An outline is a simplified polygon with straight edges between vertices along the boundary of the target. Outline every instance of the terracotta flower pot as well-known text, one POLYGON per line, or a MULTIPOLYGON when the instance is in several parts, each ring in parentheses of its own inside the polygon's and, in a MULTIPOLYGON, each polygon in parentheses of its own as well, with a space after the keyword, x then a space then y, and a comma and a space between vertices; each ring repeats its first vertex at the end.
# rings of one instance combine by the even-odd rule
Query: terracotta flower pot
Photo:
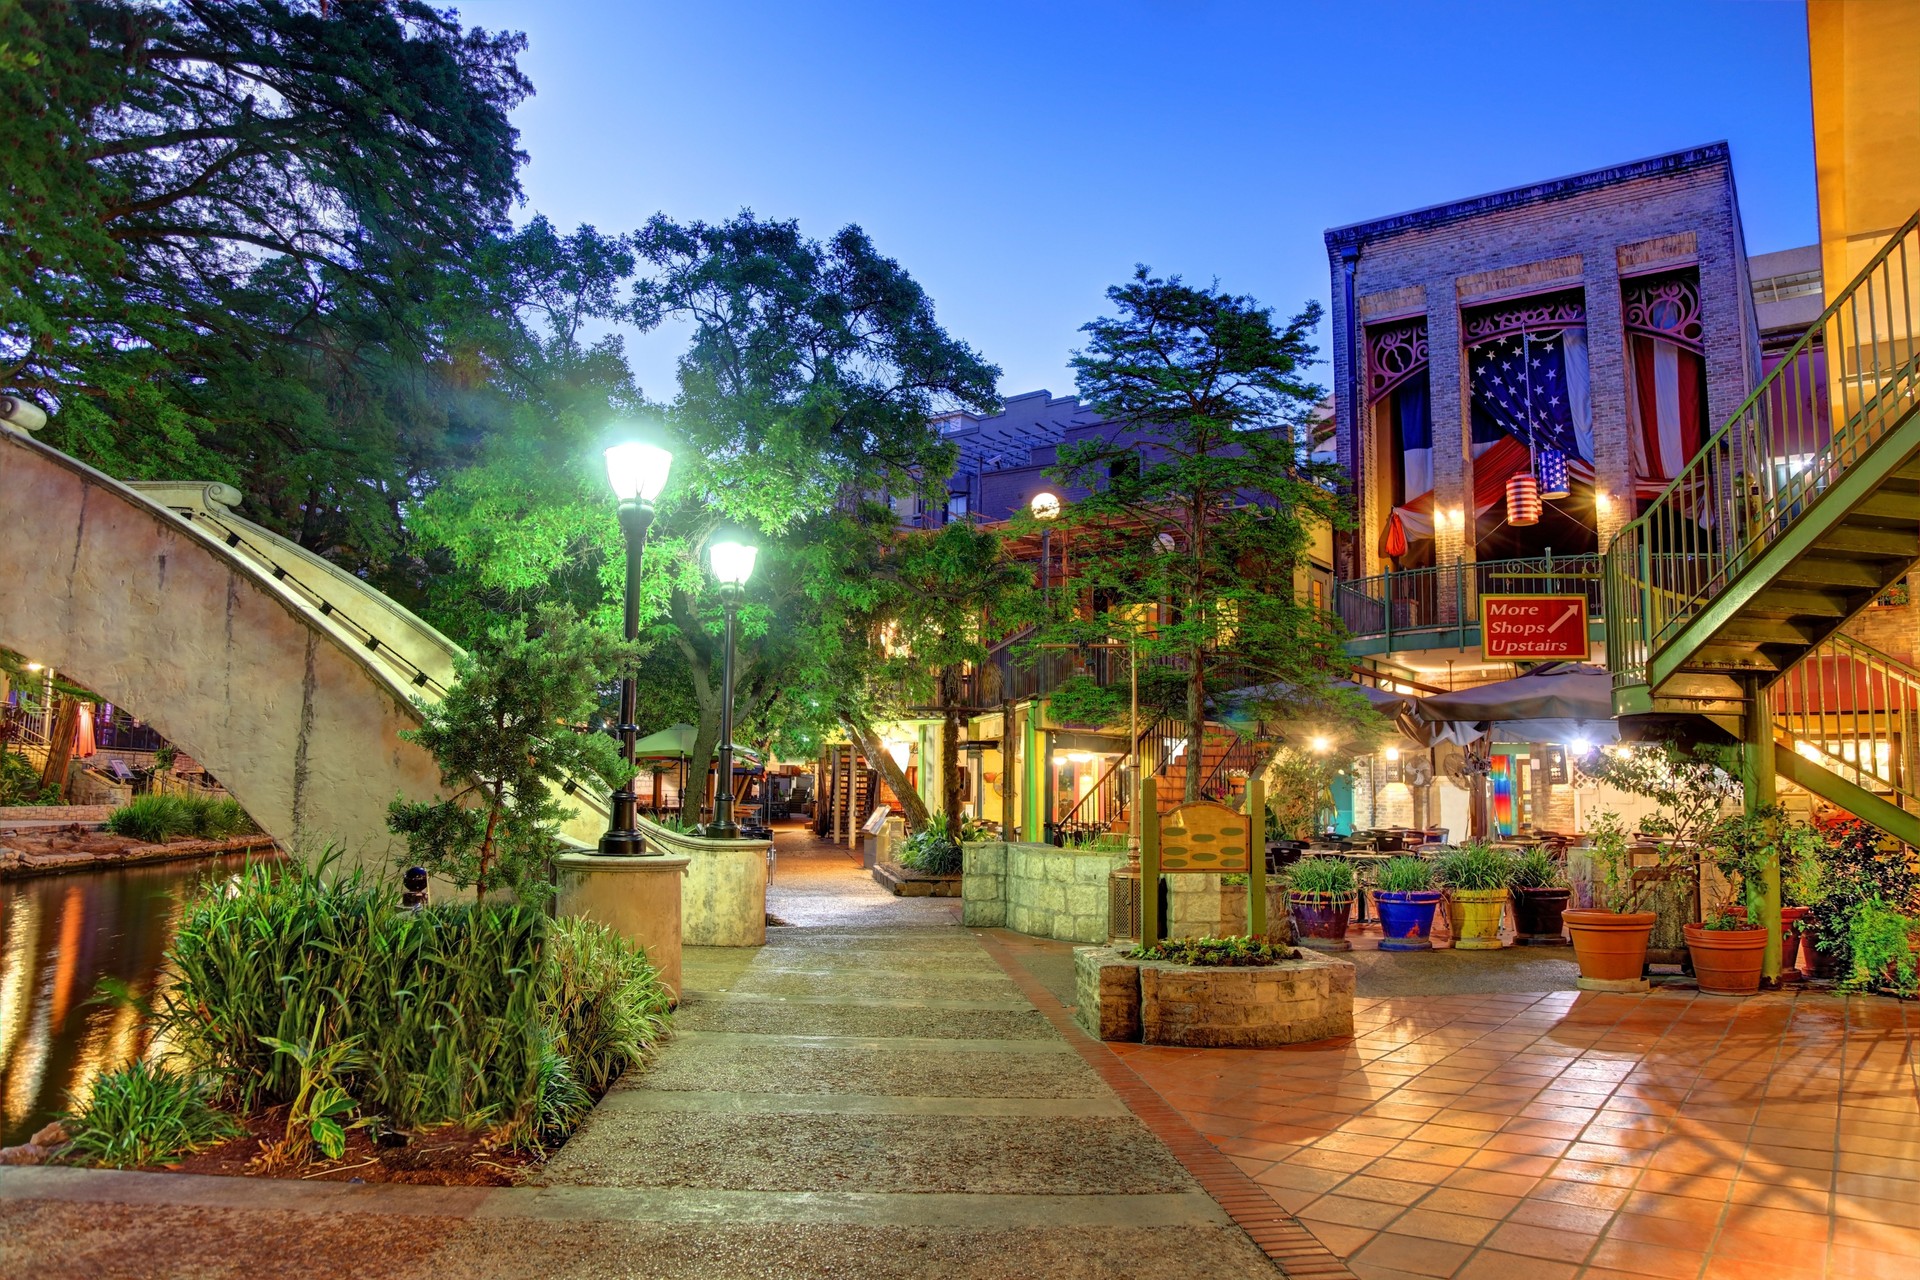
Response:
MULTIPOLYGON (((1802 975, 1798 963, 1801 940, 1801 922, 1809 913, 1810 908, 1799 906, 1783 906, 1781 910, 1782 945, 1781 978, 1787 980, 1799 979, 1802 975)), ((1729 914, 1743 922, 1747 920, 1747 912, 1744 906, 1736 905, 1728 908, 1729 914)))
POLYGON ((1659 917, 1653 912, 1616 913, 1600 909, 1566 909, 1562 916, 1572 942, 1580 975, 1578 985, 1589 990, 1646 990, 1644 975, 1649 937, 1659 917))
POLYGON ((1523 945, 1565 945, 1562 914, 1570 898, 1571 890, 1565 887, 1517 887, 1511 889, 1516 923, 1517 943, 1523 945))
POLYGON ((1767 932, 1763 927, 1728 930, 1710 930, 1700 924, 1688 923, 1684 930, 1700 992, 1707 994, 1742 996, 1758 992, 1767 945, 1767 932))
POLYGON ((1831 979, 1837 977, 1838 963, 1837 958, 1821 946, 1818 935, 1809 922, 1805 939, 1805 949, 1809 967, 1808 972, 1810 976, 1819 979, 1831 979))
POLYGON ((1296 945, 1318 950, 1339 951, 1351 950, 1351 943, 1346 937, 1354 897, 1350 895, 1303 894, 1290 892, 1288 898, 1296 945))
POLYGON ((1503 945, 1498 935, 1509 891, 1502 888, 1491 890, 1448 890, 1447 895, 1449 921, 1453 937, 1452 946, 1457 949, 1500 949, 1503 945))
POLYGON ((1392 951, 1423 951, 1432 949, 1430 933, 1436 909, 1443 897, 1439 891, 1375 891, 1375 903, 1382 926, 1380 949, 1392 951))

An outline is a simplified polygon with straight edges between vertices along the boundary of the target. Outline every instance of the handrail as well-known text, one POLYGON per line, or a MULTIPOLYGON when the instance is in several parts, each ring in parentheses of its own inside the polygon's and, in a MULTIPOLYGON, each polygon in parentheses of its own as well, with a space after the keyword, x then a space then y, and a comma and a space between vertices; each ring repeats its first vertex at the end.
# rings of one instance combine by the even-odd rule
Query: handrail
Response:
POLYGON ((1855 786, 1887 798, 1907 812, 1920 813, 1920 743, 1914 731, 1920 724, 1920 670, 1853 638, 1837 633, 1829 636, 1770 689, 1770 701, 1775 735, 1802 756, 1855 786))
POLYGON ((1157 777, 1165 767, 1172 752, 1163 744, 1177 734, 1184 735, 1184 726, 1170 715, 1162 715, 1137 733, 1131 752, 1118 758, 1106 769, 1066 815, 1048 825, 1055 832, 1063 833, 1095 826, 1127 811, 1131 798, 1117 776, 1132 757, 1140 757, 1143 778, 1157 777), (1157 749, 1141 750, 1159 744, 1157 749))
POLYGON ((1334 609, 1350 635, 1357 638, 1455 632, 1462 647, 1467 643, 1466 629, 1478 624, 1478 599, 1483 595, 1510 593, 1575 593, 1587 596, 1590 619, 1605 617, 1602 556, 1592 553, 1468 562, 1458 558, 1450 564, 1402 570, 1335 583, 1334 609))
POLYGON ((1233 744, 1222 754, 1200 787, 1201 797, 1226 803, 1231 793, 1231 770, 1242 770, 1249 773, 1261 762, 1262 751, 1255 740, 1235 731, 1233 744))
POLYGON ((1646 683, 1654 654, 1704 611, 1757 557, 1813 508, 1821 496, 1920 402, 1920 354, 1916 350, 1913 276, 1908 257, 1920 253, 1920 211, 1916 211, 1835 298, 1732 415, 1642 512, 1612 539, 1605 558, 1610 660, 1616 685, 1646 683), (1809 353, 1818 339, 1829 363, 1824 385, 1813 385, 1809 353))

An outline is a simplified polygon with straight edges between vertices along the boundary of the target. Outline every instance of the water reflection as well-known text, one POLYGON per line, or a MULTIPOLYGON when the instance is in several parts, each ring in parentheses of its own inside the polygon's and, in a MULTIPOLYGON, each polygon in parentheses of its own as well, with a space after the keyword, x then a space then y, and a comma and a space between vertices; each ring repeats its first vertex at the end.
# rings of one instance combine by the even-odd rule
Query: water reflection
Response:
POLYGON ((20 1143, 66 1107, 69 1094, 83 1094, 98 1073, 124 1064, 148 1049, 148 1035, 131 1010, 118 1004, 90 1002, 103 977, 123 983, 137 997, 151 997, 161 979, 161 960, 175 933, 189 892, 205 877, 237 872, 249 858, 237 857, 0 881, 0 1146, 20 1143))

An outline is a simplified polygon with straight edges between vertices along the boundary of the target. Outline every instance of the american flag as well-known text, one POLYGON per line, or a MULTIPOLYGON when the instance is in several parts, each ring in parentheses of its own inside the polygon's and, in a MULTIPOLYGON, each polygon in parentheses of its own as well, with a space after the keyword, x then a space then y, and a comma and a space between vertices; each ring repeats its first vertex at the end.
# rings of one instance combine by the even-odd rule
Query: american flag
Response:
POLYGON ((1474 444, 1485 446, 1509 434, 1535 450, 1551 447, 1570 459, 1591 463, 1579 449, 1574 424, 1572 401, 1566 383, 1565 359, 1560 331, 1538 334, 1514 334, 1480 343, 1469 349, 1471 412, 1474 444))

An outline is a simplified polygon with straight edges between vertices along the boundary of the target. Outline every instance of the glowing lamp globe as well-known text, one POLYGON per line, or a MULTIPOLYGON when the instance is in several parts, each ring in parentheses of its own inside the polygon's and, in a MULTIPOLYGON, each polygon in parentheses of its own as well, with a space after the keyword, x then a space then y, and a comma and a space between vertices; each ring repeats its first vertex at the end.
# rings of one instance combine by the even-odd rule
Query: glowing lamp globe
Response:
POLYGON ((666 484, 672 460, 671 454, 660 446, 630 440, 613 446, 604 451, 610 483, 619 502, 653 503, 666 484))
POLYGON ((752 574, 757 554, 757 546, 734 540, 726 540, 712 544, 709 551, 711 568, 717 582, 724 587, 743 588, 752 574))
POLYGON ((1040 520, 1049 521, 1057 518, 1061 510, 1061 503, 1058 496, 1050 492, 1042 492, 1033 496, 1030 502, 1030 510, 1034 517, 1040 520))

